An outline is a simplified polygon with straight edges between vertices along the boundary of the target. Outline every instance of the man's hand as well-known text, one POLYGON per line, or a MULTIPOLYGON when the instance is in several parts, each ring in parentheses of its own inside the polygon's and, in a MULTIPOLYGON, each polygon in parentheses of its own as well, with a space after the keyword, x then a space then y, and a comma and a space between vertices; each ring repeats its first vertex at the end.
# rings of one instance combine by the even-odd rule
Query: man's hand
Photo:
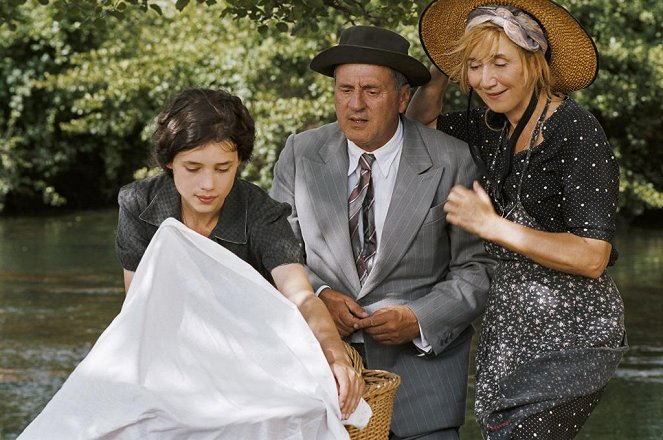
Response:
POLYGON ((362 309, 360 305, 349 296, 333 289, 327 288, 322 291, 319 296, 326 306, 341 336, 344 337, 349 335, 355 331, 355 324, 359 322, 362 318, 366 318, 370 315, 362 309))
POLYGON ((393 305, 378 310, 368 317, 360 320, 354 324, 354 330, 358 330, 362 329, 375 340, 380 343, 388 345, 397 345, 411 341, 420 335, 420 331, 417 318, 413 311, 409 307, 402 305, 393 305))

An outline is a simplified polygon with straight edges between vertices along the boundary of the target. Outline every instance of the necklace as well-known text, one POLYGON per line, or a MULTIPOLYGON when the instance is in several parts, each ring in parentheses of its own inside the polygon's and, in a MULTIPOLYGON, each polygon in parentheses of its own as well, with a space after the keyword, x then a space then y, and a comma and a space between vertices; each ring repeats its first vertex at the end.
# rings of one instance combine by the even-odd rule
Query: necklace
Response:
MULTIPOLYGON (((547 98, 543 109, 538 118, 530 137, 529 145, 517 189, 516 200, 519 202, 523 179, 525 172, 529 165, 533 149, 541 131, 551 100, 547 98)), ((504 161, 509 163, 512 161, 514 148, 517 140, 512 137, 509 142, 505 142, 507 129, 508 125, 506 121, 501 130, 497 145, 490 167, 490 175, 494 175, 497 158, 503 154, 505 156, 504 161)), ((502 216, 505 216, 506 206, 502 189, 503 183, 506 179, 508 173, 494 182, 492 178, 487 180, 486 188, 494 202, 495 206, 502 216)))

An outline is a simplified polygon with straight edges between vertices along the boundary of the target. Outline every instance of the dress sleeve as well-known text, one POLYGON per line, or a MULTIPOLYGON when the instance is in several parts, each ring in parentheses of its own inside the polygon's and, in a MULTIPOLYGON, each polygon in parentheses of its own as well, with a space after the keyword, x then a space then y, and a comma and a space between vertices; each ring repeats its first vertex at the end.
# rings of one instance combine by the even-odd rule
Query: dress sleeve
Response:
POLYGON ((466 112, 458 111, 455 112, 451 112, 440 114, 437 120, 437 129, 449 135, 467 142, 467 133, 465 116, 466 112))
MULTIPOLYGON (((484 107, 470 109, 469 118, 469 122, 466 117, 467 111, 462 111, 448 112, 439 116, 437 122, 437 129, 445 133, 461 140, 478 148, 478 152, 484 164, 488 164, 491 159, 494 152, 499 143, 500 135, 500 129, 495 129, 491 130, 486 128, 485 117, 487 109, 484 107)), ((493 122, 500 127, 503 121, 493 122)))
POLYGON ((290 205, 273 200, 266 194, 260 193, 260 202, 253 201, 252 206, 260 206, 253 219, 250 229, 250 239, 255 253, 261 260, 262 265, 269 271, 281 265, 293 263, 305 264, 303 251, 293 232, 288 220, 291 210, 290 205))
POLYGON ((127 185, 121 189, 118 195, 119 210, 117 231, 116 236, 116 254, 123 268, 130 271, 135 271, 150 241, 145 232, 143 223, 138 217, 141 212, 135 189, 133 185, 127 185))
POLYGON ((598 122, 590 113, 583 117, 577 117, 568 122, 569 126, 562 138, 564 152, 563 156, 567 166, 563 181, 563 206, 567 230, 579 236, 610 241, 614 238, 616 227, 616 214, 619 191, 619 168, 615 157, 604 133, 598 122))

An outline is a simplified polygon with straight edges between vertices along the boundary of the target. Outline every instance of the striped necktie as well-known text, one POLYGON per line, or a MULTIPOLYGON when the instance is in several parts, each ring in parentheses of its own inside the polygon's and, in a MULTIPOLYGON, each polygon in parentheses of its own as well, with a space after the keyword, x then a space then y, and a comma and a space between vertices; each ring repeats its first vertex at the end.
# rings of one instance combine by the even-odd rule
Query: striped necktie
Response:
POLYGON ((365 153, 359 159, 360 176, 349 197, 349 227, 352 246, 358 275, 361 283, 363 284, 371 268, 372 259, 376 253, 377 243, 374 214, 374 194, 371 173, 372 166, 375 160, 375 156, 371 154, 365 153), (359 228, 359 216, 362 215, 363 231, 363 243, 360 239, 359 228))

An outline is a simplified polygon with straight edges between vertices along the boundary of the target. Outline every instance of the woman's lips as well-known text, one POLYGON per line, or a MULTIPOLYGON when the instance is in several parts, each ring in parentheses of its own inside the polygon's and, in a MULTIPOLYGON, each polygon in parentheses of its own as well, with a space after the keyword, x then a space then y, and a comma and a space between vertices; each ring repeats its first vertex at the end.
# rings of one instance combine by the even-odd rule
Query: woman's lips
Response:
POLYGON ((216 198, 216 196, 196 196, 202 204, 209 204, 213 203, 216 198))
POLYGON ((503 90, 503 91, 495 93, 490 93, 486 92, 485 95, 490 98, 492 99, 496 99, 500 97, 504 94, 505 90, 503 90))

